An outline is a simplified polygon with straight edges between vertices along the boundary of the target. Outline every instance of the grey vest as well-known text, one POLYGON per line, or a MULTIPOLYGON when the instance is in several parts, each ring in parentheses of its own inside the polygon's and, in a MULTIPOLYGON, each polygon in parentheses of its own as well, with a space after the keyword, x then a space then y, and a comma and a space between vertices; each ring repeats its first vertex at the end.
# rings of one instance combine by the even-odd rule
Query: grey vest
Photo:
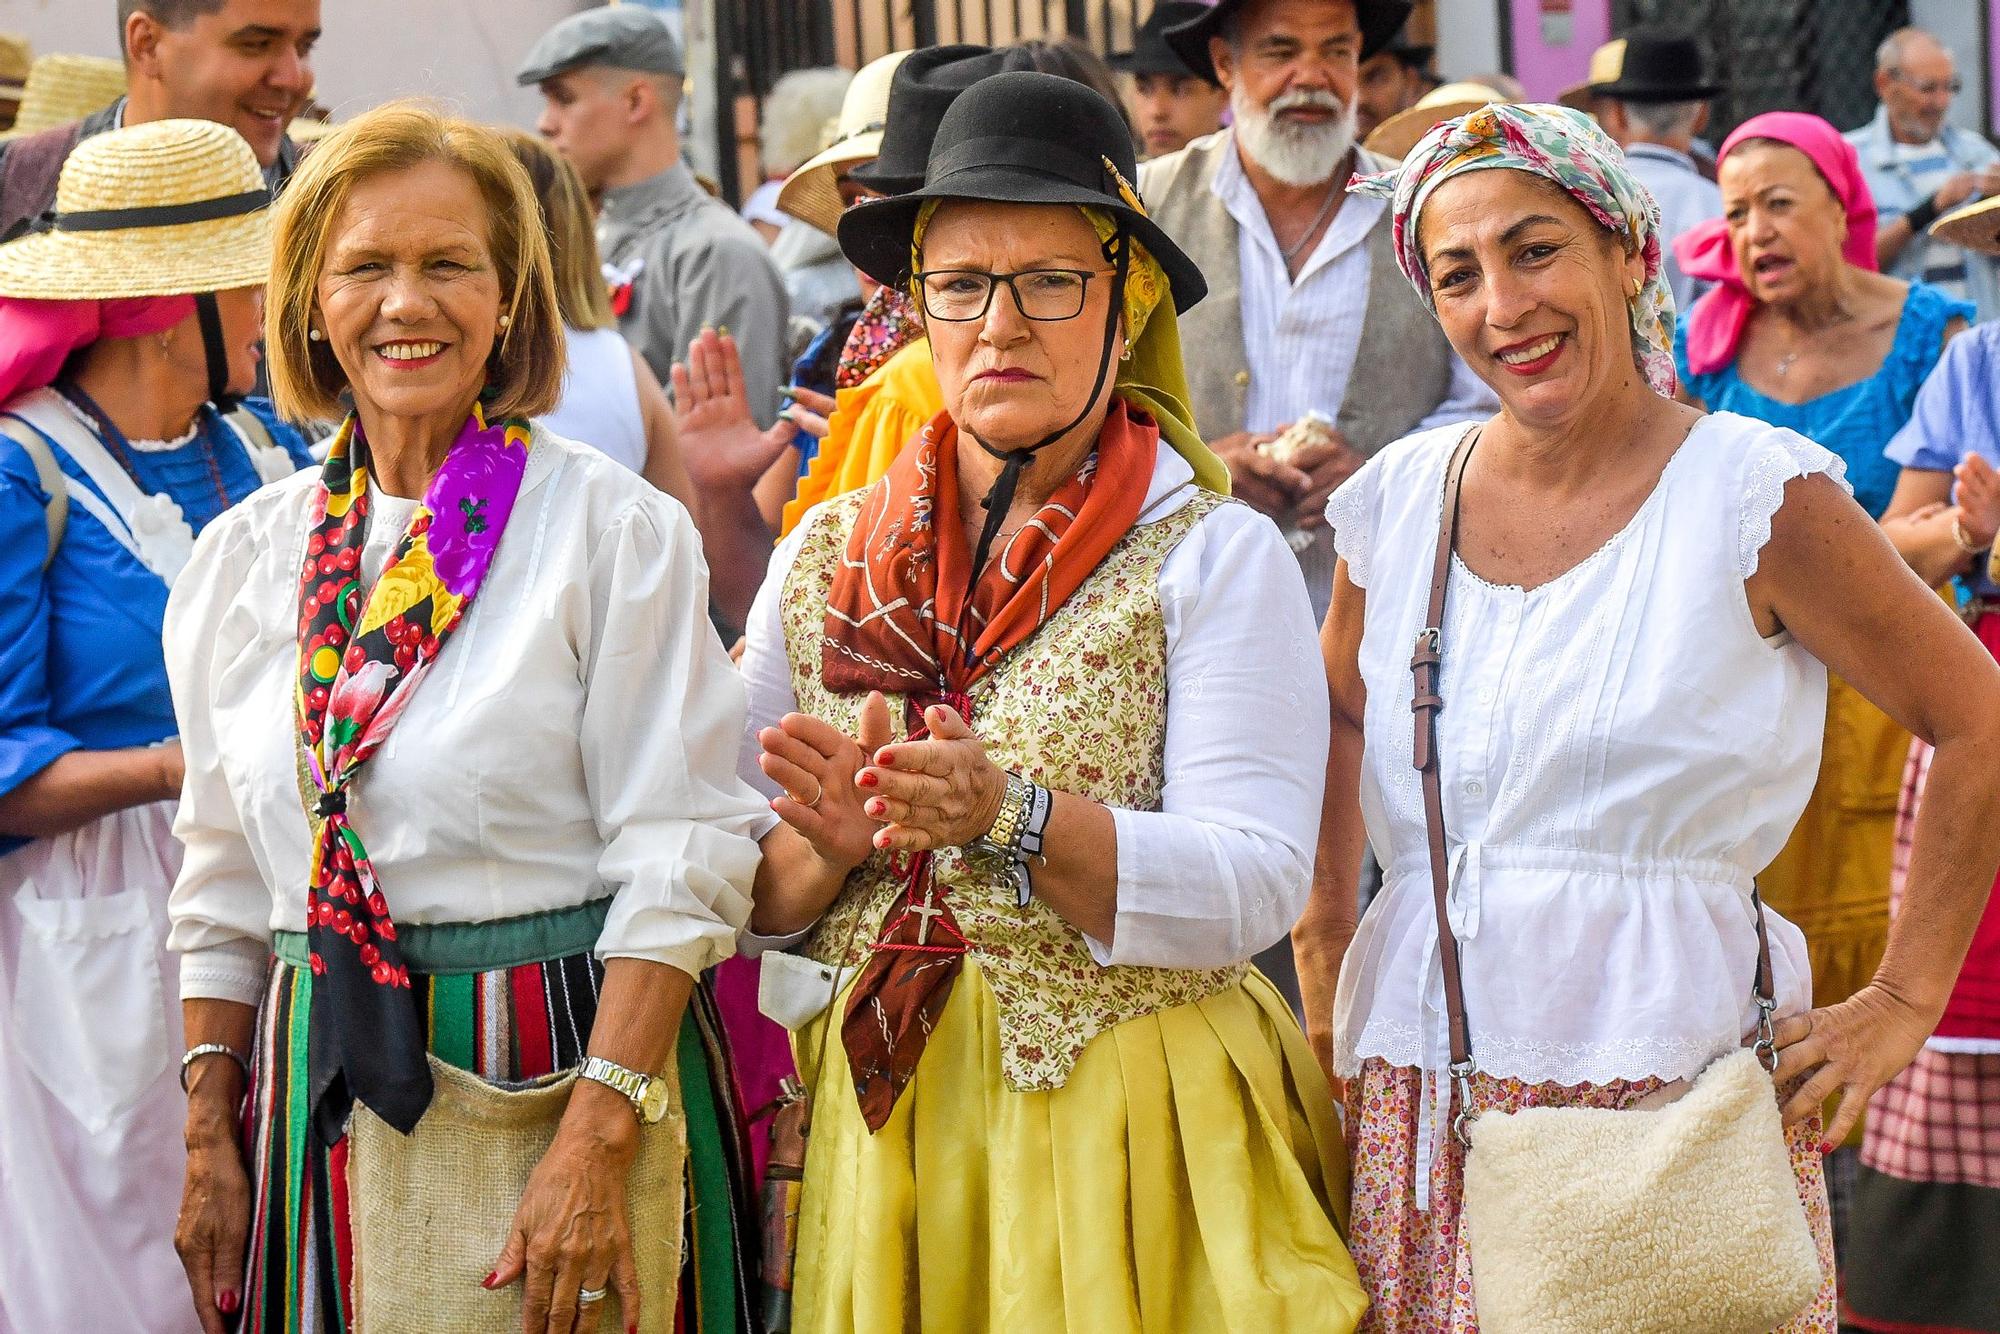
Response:
MULTIPOLYGON (((1151 215, 1200 267, 1209 285, 1208 296, 1179 319, 1193 409, 1200 434, 1210 441, 1244 430, 1248 389, 1255 371, 1248 363, 1242 324, 1238 225, 1213 188, 1230 131, 1226 129, 1140 167, 1140 189, 1151 215)), ((1355 448, 1368 457, 1411 431, 1443 401, 1450 387, 1452 352, 1436 320, 1417 297, 1395 261, 1387 214, 1368 233, 1370 272, 1368 303, 1355 362, 1336 417, 1336 425, 1355 448)), ((1330 596, 1334 554, 1325 533, 1299 556, 1315 609, 1322 615, 1330 596)), ((1394 164, 1358 149, 1356 171, 1378 171, 1394 164)))

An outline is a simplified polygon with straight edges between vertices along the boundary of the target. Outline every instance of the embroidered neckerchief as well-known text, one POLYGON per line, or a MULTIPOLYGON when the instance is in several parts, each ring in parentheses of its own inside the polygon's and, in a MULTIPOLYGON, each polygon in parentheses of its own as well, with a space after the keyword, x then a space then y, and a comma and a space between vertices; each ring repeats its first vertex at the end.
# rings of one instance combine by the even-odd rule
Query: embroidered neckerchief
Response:
MULTIPOLYGON (((902 453, 862 505, 828 595, 820 679, 836 694, 874 690, 905 695, 910 741, 928 737, 923 709, 945 703, 973 722, 971 689, 1008 654, 1030 639, 1084 582, 1134 525, 1154 467, 1160 433, 1151 419, 1114 399, 1092 455, 976 573, 958 513, 957 426, 942 413, 902 453)), ((861 1113, 872 1134, 886 1123, 944 1009, 968 946, 942 887, 935 880, 932 853, 916 851, 895 864, 904 882, 849 998, 841 1029, 861 1113)))
POLYGON ((368 448, 357 420, 351 413, 334 440, 316 492, 299 590, 301 640, 297 697, 301 789, 313 834, 307 913, 309 964, 314 976, 308 1054, 310 1109, 324 1143, 337 1140, 354 1099, 406 1134, 413 1129, 433 1094, 423 1029, 390 911, 364 845, 348 819, 347 798, 357 773, 384 741, 480 588, 517 499, 529 452, 529 423, 514 419, 489 427, 476 404, 379 577, 364 595, 359 571, 370 511, 368 448))

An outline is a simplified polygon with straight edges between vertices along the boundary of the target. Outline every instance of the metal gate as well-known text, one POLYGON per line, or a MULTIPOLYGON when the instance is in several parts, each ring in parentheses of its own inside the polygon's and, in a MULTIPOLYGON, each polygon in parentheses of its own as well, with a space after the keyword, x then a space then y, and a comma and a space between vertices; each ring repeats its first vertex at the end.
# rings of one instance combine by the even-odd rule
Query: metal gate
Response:
POLYGON ((1767 110, 1802 110, 1817 113, 1845 131, 1863 123, 1872 115, 1876 100, 1872 85, 1876 47, 1890 32, 1910 22, 1906 0, 1678 0, 1614 0, 1614 30, 1622 32, 1639 25, 1699 36, 1711 78, 1724 89, 1714 101, 1709 139, 1717 142, 1743 120, 1767 110))

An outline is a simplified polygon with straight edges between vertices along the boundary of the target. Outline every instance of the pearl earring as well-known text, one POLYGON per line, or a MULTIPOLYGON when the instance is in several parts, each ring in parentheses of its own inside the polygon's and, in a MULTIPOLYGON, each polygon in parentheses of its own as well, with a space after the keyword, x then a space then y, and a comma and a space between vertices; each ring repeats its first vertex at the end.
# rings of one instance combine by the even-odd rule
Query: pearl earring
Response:
POLYGON ((309 327, 308 335, 309 341, 316 342, 320 342, 324 341, 324 333, 315 327, 309 327))
POLYGON ((511 315, 502 313, 499 317, 498 325, 501 330, 505 330, 511 326, 511 315))

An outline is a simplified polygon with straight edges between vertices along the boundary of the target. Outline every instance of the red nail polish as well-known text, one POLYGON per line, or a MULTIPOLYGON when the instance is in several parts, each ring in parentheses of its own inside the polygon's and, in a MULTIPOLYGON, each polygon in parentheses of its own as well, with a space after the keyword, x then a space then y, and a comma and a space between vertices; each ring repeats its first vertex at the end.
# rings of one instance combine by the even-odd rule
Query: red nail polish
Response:
POLYGON ((892 752, 886 748, 877 752, 874 763, 879 767, 893 767, 894 758, 892 752))
POLYGON ((1838 1146, 1834 1143, 1830 1141, 1822 1140, 1818 1146, 1818 1150, 1821 1155, 1825 1156, 1835 1151, 1838 1146))
POLYGON ((224 1314, 234 1314, 237 1309, 239 1302, 238 1294, 232 1290, 225 1290, 217 1298, 217 1308, 224 1314))
POLYGON ((872 817, 878 817, 882 815, 885 809, 885 803, 877 799, 866 803, 866 813, 872 817))
POLYGON ((494 1289, 497 1285, 497 1270, 488 1274, 485 1278, 481 1280, 481 1286, 489 1290, 494 1289))
POLYGON ((864 787, 873 787, 878 785, 879 780, 877 775, 870 771, 864 770, 857 776, 858 784, 864 787))

